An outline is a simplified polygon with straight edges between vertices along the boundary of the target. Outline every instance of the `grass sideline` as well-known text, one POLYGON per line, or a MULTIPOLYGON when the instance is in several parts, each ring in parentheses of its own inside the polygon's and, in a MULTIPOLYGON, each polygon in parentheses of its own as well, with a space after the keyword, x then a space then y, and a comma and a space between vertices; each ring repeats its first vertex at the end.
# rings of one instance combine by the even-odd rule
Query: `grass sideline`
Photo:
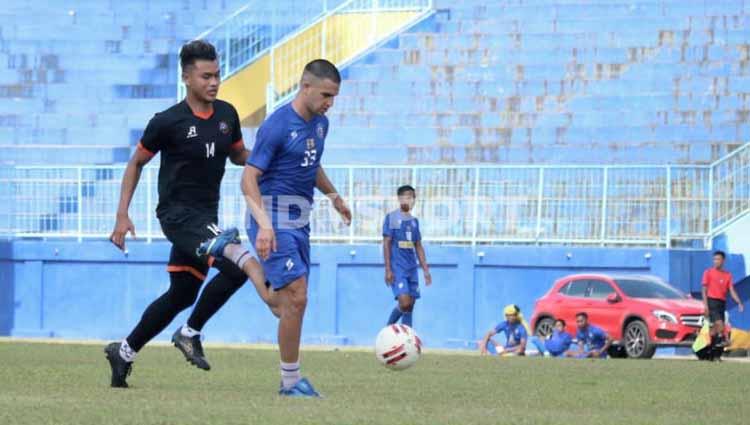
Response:
POLYGON ((750 414, 746 393, 750 365, 736 362, 710 363, 693 361, 571 360, 532 358, 497 359, 463 354, 427 353, 414 368, 403 372, 390 372, 381 367, 371 353, 358 350, 304 350, 302 362, 303 371, 326 397, 322 400, 288 400, 276 396, 279 381, 277 352, 270 349, 227 348, 211 347, 206 351, 214 369, 208 373, 189 366, 176 349, 161 345, 148 347, 140 353, 127 390, 109 388, 109 369, 102 350, 104 344, 57 344, 33 343, 0 339, 0 424, 196 424, 577 424, 659 424, 742 423, 750 414))

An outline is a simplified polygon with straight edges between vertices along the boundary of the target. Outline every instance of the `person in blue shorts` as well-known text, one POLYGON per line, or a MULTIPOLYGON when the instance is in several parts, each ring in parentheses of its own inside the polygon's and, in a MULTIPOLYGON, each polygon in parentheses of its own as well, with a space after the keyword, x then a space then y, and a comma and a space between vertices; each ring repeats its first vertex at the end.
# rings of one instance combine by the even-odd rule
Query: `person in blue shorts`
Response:
MULTIPOLYGON (((293 101, 281 107, 268 116, 257 132, 256 142, 244 170, 241 185, 248 206, 249 218, 248 237, 254 242, 266 278, 273 290, 263 298, 280 317, 278 337, 281 361, 281 378, 280 395, 295 397, 320 397, 310 381, 300 375, 299 351, 303 318, 307 303, 307 291, 310 262, 309 218, 312 209, 314 189, 318 189, 331 199, 333 206, 347 225, 351 223, 351 212, 327 176, 321 164, 325 139, 329 130, 329 122, 325 115, 339 92, 341 77, 336 67, 330 61, 319 59, 306 64, 300 83, 299 91, 293 101)), ((230 229, 202 244, 202 251, 215 257, 234 258, 240 248, 237 229, 230 229)))
POLYGON ((503 309, 505 320, 489 331, 479 343, 480 354, 485 355, 489 354, 506 356, 521 355, 525 355, 525 350, 528 338, 528 326, 525 321, 519 307, 511 304, 503 309), (506 337, 506 344, 503 346, 493 340, 492 337, 502 332, 506 337))
POLYGON ((383 242, 386 285, 390 286, 394 296, 398 303, 391 313, 387 325, 395 324, 400 319, 402 324, 412 327, 414 305, 420 294, 417 269, 418 267, 417 258, 423 270, 426 286, 431 285, 432 281, 423 246, 421 242, 421 234, 418 219, 410 214, 416 199, 416 190, 411 186, 405 185, 398 188, 397 192, 400 208, 387 214, 383 224, 383 242))
POLYGON ((554 324, 554 327, 551 334, 543 338, 541 337, 533 337, 532 341, 541 355, 553 357, 559 357, 564 356, 569 349, 572 343, 572 338, 570 334, 565 331, 566 322, 561 319, 557 319, 554 324))
POLYGON ((611 344, 611 339, 604 330, 596 326, 592 325, 588 322, 588 315, 584 312, 579 312, 576 315, 578 350, 567 353, 570 357, 583 358, 607 358, 609 348, 611 344))

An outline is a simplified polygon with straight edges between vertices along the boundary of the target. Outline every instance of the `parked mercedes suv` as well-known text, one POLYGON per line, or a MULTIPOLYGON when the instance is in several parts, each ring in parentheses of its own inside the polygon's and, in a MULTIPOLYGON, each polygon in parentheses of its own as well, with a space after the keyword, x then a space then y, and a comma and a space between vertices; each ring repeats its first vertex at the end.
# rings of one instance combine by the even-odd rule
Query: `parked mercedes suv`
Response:
POLYGON ((590 322, 604 329, 615 342, 609 354, 614 357, 651 358, 659 346, 690 346, 703 322, 703 304, 654 276, 643 275, 577 274, 558 279, 546 294, 537 300, 531 322, 536 334, 544 336, 551 332, 555 319, 562 318, 568 325, 567 331, 575 336, 575 314, 582 311, 588 314, 590 322))

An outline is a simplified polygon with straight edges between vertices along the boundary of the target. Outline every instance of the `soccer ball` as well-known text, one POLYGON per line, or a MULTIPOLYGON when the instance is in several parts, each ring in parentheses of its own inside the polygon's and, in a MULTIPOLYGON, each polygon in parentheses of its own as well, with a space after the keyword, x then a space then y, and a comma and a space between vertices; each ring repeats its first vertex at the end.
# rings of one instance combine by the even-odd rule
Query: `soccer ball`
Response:
POLYGON ((421 357, 421 341, 413 329, 405 325, 400 324, 388 325, 380 331, 376 339, 375 350, 378 360, 387 368, 393 370, 402 370, 410 367, 421 357))

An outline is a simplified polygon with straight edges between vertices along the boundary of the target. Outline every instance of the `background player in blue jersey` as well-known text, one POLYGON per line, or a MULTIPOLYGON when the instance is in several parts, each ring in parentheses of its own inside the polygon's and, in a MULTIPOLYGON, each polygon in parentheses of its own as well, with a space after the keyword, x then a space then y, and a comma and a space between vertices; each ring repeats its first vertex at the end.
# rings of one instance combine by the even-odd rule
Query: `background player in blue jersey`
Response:
POLYGON ((525 350, 529 334, 528 327, 518 306, 512 304, 506 306, 503 311, 505 317, 505 321, 501 322, 487 333, 480 342, 480 354, 487 355, 485 354, 520 355, 525 355, 525 350), (506 337, 506 345, 502 346, 494 341, 492 337, 502 332, 506 337))
POLYGON ((572 336, 565 331, 566 322, 561 319, 557 319, 554 323, 554 327, 551 333, 545 337, 532 337, 531 340, 538 350, 540 355, 555 357, 559 357, 563 356, 567 353, 572 342, 572 336))
MULTIPOLYGON (((255 243, 266 277, 273 289, 273 295, 265 299, 280 316, 278 335, 281 361, 280 365, 282 381, 279 393, 286 396, 315 397, 320 396, 307 379, 300 375, 299 351, 302 323, 307 301, 307 283, 310 266, 309 218, 312 207, 315 187, 326 194, 347 225, 351 223, 351 212, 328 178, 320 163, 328 128, 328 121, 324 114, 331 107, 338 92, 341 79, 339 72, 332 63, 319 59, 306 64, 300 84, 300 89, 293 101, 281 107, 268 117, 258 130, 256 142, 243 174, 242 185, 250 214, 248 236, 255 243)), ((203 251, 211 255, 229 257, 230 251, 237 246, 237 229, 230 229, 203 245, 203 251)))
POLYGON ((414 303, 420 296, 417 268, 418 268, 417 258, 423 270, 426 286, 431 285, 432 281, 423 246, 421 242, 421 235, 418 219, 410 214, 417 196, 413 186, 405 185, 398 188, 397 192, 400 208, 387 214, 384 220, 383 229, 383 241, 386 285, 390 286, 398 304, 392 311, 388 320, 388 324, 395 324, 400 318, 402 323, 408 326, 412 327, 414 303))
POLYGON ((609 348, 611 344, 611 340, 604 330, 596 326, 592 325, 588 322, 588 315, 584 312, 579 312, 576 316, 577 331, 578 351, 572 351, 569 355, 573 357, 584 358, 606 358, 609 348))

